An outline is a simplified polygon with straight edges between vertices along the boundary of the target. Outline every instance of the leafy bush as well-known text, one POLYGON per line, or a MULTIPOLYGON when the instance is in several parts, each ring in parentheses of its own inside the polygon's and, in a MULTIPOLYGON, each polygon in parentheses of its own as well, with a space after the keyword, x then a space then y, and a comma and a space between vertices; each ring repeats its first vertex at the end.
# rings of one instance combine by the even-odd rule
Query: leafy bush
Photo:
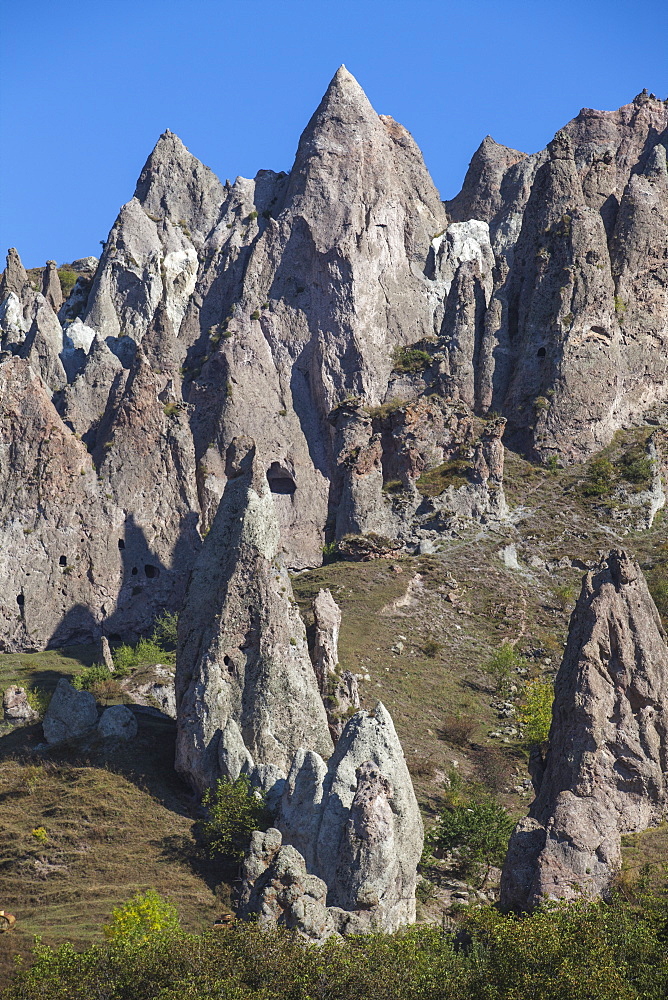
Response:
POLYGON ((621 477, 639 489, 648 488, 651 484, 653 472, 653 463, 642 444, 638 444, 629 449, 620 459, 617 465, 621 477))
POLYGON ((525 919, 502 915, 493 907, 477 907, 463 917, 457 936, 432 925, 413 927, 392 935, 372 934, 328 941, 322 948, 307 947, 288 929, 265 932, 252 923, 237 922, 225 931, 194 935, 178 931, 154 933, 138 945, 116 938, 78 953, 69 943, 57 949, 38 944, 33 953, 34 964, 19 966, 14 983, 5 991, 4 1000, 201 1000, 401 1000, 640 1000, 664 1000, 668 992, 668 954, 664 943, 668 918, 668 898, 664 895, 631 903, 615 898, 610 904, 581 902, 547 907, 525 919))
POLYGON ((164 650, 172 650, 176 648, 177 642, 178 613, 165 610, 155 621, 152 636, 152 640, 164 650))
POLYGON ((207 819, 200 824, 200 831, 209 855, 220 855, 229 862, 240 862, 249 845, 252 832, 259 829, 267 829, 271 822, 272 816, 266 805, 264 796, 251 788, 250 781, 246 775, 241 775, 234 782, 226 778, 218 779, 214 788, 206 790, 201 802, 207 811, 207 819))
POLYGON ((457 850, 464 867, 472 876, 480 878, 484 882, 491 866, 501 866, 507 851, 508 841, 514 825, 513 820, 502 806, 492 800, 488 800, 447 808, 441 813, 439 819, 428 835, 430 847, 448 851, 457 850))
POLYGON ((393 358, 393 371, 401 373, 413 373, 424 370, 431 364, 431 357, 425 350, 406 347, 398 347, 394 349, 393 358))
POLYGON ((26 691, 26 698, 30 706, 42 719, 47 709, 51 698, 51 694, 38 687, 34 686, 26 691))
POLYGON ((454 745, 463 747, 467 745, 476 728, 476 720, 472 715, 459 713, 446 713, 442 718, 441 726, 438 732, 439 738, 454 745))
POLYGON ((552 706, 554 699, 554 691, 552 682, 540 679, 536 679, 528 682, 525 688, 522 703, 519 708, 518 719, 522 730, 524 742, 530 745, 540 744, 548 739, 552 715, 552 706))
POLYGON ((442 650, 442 644, 433 638, 429 638, 422 644, 422 650, 425 656, 429 658, 436 658, 442 650))
POLYGON ((609 496, 614 485, 615 471, 613 464, 606 458, 602 457, 592 461, 589 467, 586 480, 582 488, 583 495, 587 497, 604 497, 609 496))
POLYGON ((101 664, 95 664, 90 667, 84 669, 72 679, 72 686, 78 690, 84 690, 91 691, 96 685, 108 681, 112 676, 105 665, 101 664))
POLYGON ((494 681, 496 693, 504 696, 510 693, 514 671, 527 665, 525 659, 517 654, 512 644, 505 641, 494 653, 487 662, 483 669, 494 681))
POLYGON ((141 666, 152 665, 159 663, 172 664, 175 658, 173 650, 167 650, 153 638, 149 639, 141 638, 135 646, 124 644, 112 652, 116 677, 128 676, 132 671, 141 666))
POLYGON ((451 486, 458 489, 470 482, 468 475, 471 469, 471 463, 465 459, 457 458, 452 459, 421 474, 416 483, 417 490, 425 497, 434 497, 439 495, 451 486))
POLYGON ((120 941, 125 943, 142 944, 148 941, 151 936, 163 932, 173 933, 179 930, 179 921, 177 909, 171 901, 165 899, 152 888, 145 892, 136 894, 133 899, 122 906, 113 909, 110 922, 103 928, 105 936, 109 941, 120 941))

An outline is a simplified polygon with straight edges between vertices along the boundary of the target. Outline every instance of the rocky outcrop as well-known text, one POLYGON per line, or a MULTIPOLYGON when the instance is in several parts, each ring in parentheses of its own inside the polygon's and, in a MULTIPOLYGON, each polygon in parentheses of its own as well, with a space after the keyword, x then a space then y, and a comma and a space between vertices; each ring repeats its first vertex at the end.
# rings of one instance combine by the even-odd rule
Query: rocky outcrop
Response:
POLYGON ((321 589, 313 602, 314 632, 312 659, 321 695, 326 709, 331 736, 336 741, 340 736, 346 721, 360 706, 357 676, 350 671, 340 669, 338 659, 338 639, 341 622, 341 612, 329 590, 321 589))
POLYGON ((30 706, 26 690, 21 687, 12 685, 5 689, 3 697, 3 708, 5 721, 16 723, 33 722, 39 718, 39 713, 30 706))
POLYGON ((305 745, 327 755, 332 751, 326 718, 308 651, 305 628, 293 600, 289 576, 278 560, 280 535, 272 494, 253 441, 239 439, 227 450, 227 485, 215 519, 194 569, 179 624, 176 682, 178 732, 176 766, 198 789, 205 789, 221 773, 218 759, 221 736, 231 718, 237 724, 245 745, 257 765, 272 765, 286 772, 295 750, 305 745))
POLYGON ((315 752, 300 750, 294 757, 281 798, 274 830, 263 836, 256 834, 245 869, 242 893, 242 913, 258 912, 265 923, 293 925, 308 938, 321 940, 333 933, 391 932, 415 920, 415 893, 417 865, 422 851, 424 829, 399 740, 387 710, 379 703, 373 713, 359 712, 350 719, 327 766, 315 752), (285 898, 278 884, 293 886, 293 891, 285 898), (301 916, 311 914, 306 923, 300 922, 301 916))
POLYGON ((138 727, 135 715, 124 705, 113 705, 104 710, 98 723, 98 734, 103 738, 111 738, 126 741, 133 739, 137 735, 138 727))
POLYGON ((50 745, 61 741, 78 737, 91 730, 98 723, 98 714, 94 696, 88 691, 75 689, 67 679, 61 677, 51 698, 43 720, 44 737, 50 745))
POLYGON ((42 275, 42 285, 41 290, 42 294, 56 314, 63 303, 63 295, 58 274, 57 265, 55 261, 48 261, 42 275))
POLYGON ((519 822, 512 836, 501 882, 501 904, 507 909, 531 911, 544 897, 573 899, 581 894, 590 897, 604 893, 621 862, 620 836, 660 823, 668 813, 668 651, 665 634, 638 564, 624 552, 614 551, 584 578, 581 594, 572 616, 567 646, 556 680, 552 723, 546 760, 533 764, 532 776, 538 791, 527 818, 519 822))

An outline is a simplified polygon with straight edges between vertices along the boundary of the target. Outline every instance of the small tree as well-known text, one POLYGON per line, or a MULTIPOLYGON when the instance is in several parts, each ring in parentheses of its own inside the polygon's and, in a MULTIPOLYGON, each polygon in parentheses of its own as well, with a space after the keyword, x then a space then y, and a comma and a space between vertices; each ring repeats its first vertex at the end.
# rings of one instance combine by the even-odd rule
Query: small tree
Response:
POLYGON ((133 944, 144 944, 155 934, 178 931, 180 927, 178 913, 173 903, 161 896, 152 888, 145 892, 136 894, 133 898, 122 906, 113 909, 110 922, 103 927, 105 938, 113 942, 133 944))
POLYGON ((266 830, 271 823, 272 815, 266 805, 264 794, 252 789, 249 778, 243 774, 233 782, 226 778, 218 779, 214 788, 205 791, 201 802, 208 812, 207 819, 201 823, 201 831, 209 855, 220 855, 229 862, 240 862, 249 845, 252 832, 258 829, 266 830))
POLYGON ((513 820, 502 806, 490 799, 447 808, 441 813, 438 822, 429 833, 427 839, 430 847, 445 850, 457 850, 465 870, 483 885, 493 865, 502 866, 507 851, 508 841, 514 825, 513 820))
POLYGON ((513 674, 516 669, 525 665, 525 659, 518 655, 510 642, 504 642, 495 652, 484 667, 485 672, 494 679, 496 693, 506 697, 510 692, 513 674))
POLYGON ((526 744, 531 745, 543 743, 548 739, 551 723, 554 692, 552 682, 540 679, 535 679, 527 683, 524 693, 523 701, 519 708, 518 719, 523 732, 523 737, 526 744))

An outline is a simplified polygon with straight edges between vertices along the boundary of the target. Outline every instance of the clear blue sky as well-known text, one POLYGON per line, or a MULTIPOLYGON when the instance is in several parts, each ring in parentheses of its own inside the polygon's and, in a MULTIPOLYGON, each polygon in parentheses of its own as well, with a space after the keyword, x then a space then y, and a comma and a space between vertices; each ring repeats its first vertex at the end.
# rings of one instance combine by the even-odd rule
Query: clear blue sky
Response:
POLYGON ((290 169, 298 138, 339 64, 343 62, 362 84, 377 112, 393 115, 414 134, 443 198, 452 197, 460 187, 470 157, 486 133, 505 144, 530 152, 538 150, 583 106, 611 109, 628 102, 645 86, 662 98, 668 96, 668 0, 506 0, 384 0, 94 0, 80 5, 34 0, 4 5, 0 55, 2 153, 0 157, 0 253, 15 244, 27 266, 38 266, 51 257, 60 263, 99 252, 121 204, 131 197, 137 177, 159 134, 169 126, 219 177, 253 176, 259 168, 290 169))

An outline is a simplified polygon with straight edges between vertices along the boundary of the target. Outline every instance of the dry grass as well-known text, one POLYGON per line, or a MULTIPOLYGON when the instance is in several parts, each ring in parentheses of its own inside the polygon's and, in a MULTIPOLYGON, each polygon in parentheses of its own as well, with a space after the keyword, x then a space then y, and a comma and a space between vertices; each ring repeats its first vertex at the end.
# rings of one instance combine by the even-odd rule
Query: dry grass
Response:
POLYGON ((39 727, 27 727, 0 739, 0 856, 0 906, 17 915, 16 930, 0 937, 0 982, 10 974, 13 953, 27 953, 36 934, 49 944, 70 940, 81 947, 98 936, 113 907, 150 887, 175 900, 185 926, 194 931, 208 927, 221 911, 226 889, 216 897, 215 887, 221 880, 221 871, 198 856, 192 830, 195 802, 172 768, 175 728, 169 720, 143 717, 137 741, 123 746, 89 745, 85 760, 78 756, 74 746, 46 756, 29 751, 40 738, 39 727), (44 842, 32 833, 39 826, 47 830, 44 842))

